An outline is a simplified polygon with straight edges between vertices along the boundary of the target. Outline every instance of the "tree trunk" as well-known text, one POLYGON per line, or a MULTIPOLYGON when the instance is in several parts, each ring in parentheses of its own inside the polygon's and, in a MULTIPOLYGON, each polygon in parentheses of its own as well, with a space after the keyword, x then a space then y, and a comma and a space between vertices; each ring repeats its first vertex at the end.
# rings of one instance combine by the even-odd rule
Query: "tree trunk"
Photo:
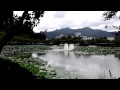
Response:
POLYGON ((24 12, 20 20, 20 21, 17 26, 13 26, 13 11, 11 11, 9 16, 10 24, 10 29, 8 33, 3 37, 0 43, 0 54, 2 52, 2 48, 7 44, 7 42, 11 40, 13 36, 17 33, 17 30, 19 32, 20 31, 23 24, 23 22, 25 18, 28 13, 28 11, 24 11, 24 12))
POLYGON ((0 43, 0 54, 2 50, 2 48, 8 43, 6 42, 10 41, 13 36, 14 35, 10 32, 5 35, 0 43))
POLYGON ((8 33, 5 35, 0 43, 0 51, 1 53, 2 49, 12 37, 12 32, 11 32, 13 28, 13 11, 8 11, 8 20, 7 24, 9 21, 10 25, 10 30, 8 30, 8 25, 7 27, 8 33))

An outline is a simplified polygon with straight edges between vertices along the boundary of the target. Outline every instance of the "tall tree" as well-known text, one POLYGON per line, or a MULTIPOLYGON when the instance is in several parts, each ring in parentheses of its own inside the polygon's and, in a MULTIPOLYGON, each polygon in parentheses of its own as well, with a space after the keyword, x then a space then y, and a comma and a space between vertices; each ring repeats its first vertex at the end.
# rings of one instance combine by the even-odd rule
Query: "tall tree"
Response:
POLYGON ((6 35, 4 36, 0 42, 0 52, 1 52, 3 47, 7 44, 7 42, 11 40, 13 36, 18 34, 25 30, 30 32, 33 33, 33 31, 32 31, 35 26, 37 26, 37 25, 40 21, 40 17, 43 17, 44 11, 24 11, 22 15, 23 16, 18 16, 14 15, 14 11, 1 11, 0 18, 0 29, 4 30, 5 32, 6 30, 6 35), (26 26, 26 30, 25 28, 26 26))

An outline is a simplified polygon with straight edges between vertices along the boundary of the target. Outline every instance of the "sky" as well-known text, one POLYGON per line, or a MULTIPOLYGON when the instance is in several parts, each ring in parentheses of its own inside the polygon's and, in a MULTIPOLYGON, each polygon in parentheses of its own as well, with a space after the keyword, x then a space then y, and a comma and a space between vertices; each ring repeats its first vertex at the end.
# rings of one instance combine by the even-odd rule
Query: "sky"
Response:
MULTIPOLYGON (((87 27, 89 27, 93 29, 98 29, 110 32, 112 31, 116 31, 115 30, 114 28, 107 28, 106 30, 105 26, 108 25, 120 25, 120 20, 118 19, 117 18, 105 21, 104 22, 104 17, 102 16, 105 11, 45 11, 44 16, 40 18, 40 23, 33 29, 35 33, 36 32, 45 31, 47 28, 47 31, 55 31, 53 30, 69 27, 67 28, 75 29, 87 27)), ((14 13, 19 15, 21 16, 23 12, 21 11, 15 11, 14 13)), ((120 15, 120 13, 117 14, 120 15)))

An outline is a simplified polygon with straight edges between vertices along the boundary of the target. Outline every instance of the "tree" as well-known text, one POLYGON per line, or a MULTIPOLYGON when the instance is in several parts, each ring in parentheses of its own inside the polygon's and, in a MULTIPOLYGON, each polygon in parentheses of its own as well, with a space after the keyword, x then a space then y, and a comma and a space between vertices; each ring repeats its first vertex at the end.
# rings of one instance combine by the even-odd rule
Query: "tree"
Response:
POLYGON ((6 34, 2 39, 0 42, 0 52, 1 52, 3 47, 7 44, 7 42, 11 40, 13 36, 23 32, 24 31, 28 32, 33 33, 33 29, 40 21, 40 17, 43 17, 44 11, 24 11, 22 15, 23 16, 18 16, 14 15, 14 11, 1 11, 0 18, 0 29, 6 32, 6 34))
POLYGON ((35 33, 35 38, 41 40, 45 40, 46 38, 46 37, 45 33, 41 31, 40 33, 35 33))
POLYGON ((66 37, 69 39, 71 39, 71 36, 69 35, 66 37))
POLYGON ((60 38, 63 40, 65 40, 67 38, 64 36, 60 38))
MULTIPOLYGON (((108 12, 104 12, 103 15, 105 19, 105 20, 109 20, 113 18, 117 18, 120 19, 120 16, 117 16, 118 11, 106 11, 108 12)), ((112 25, 113 29, 114 28, 118 30, 115 34, 117 37, 120 36, 120 26, 116 26, 112 25)), ((105 26, 105 28, 110 28, 111 26, 105 26)))

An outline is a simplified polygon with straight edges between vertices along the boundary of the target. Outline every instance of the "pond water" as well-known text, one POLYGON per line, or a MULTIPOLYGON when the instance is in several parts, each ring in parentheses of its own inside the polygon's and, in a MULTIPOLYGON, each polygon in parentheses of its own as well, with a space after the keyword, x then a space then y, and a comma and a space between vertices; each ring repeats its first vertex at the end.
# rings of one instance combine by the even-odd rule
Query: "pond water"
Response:
POLYGON ((42 55, 40 55, 40 56, 36 54, 37 53, 33 53, 34 58, 35 57, 39 56, 39 58, 43 59, 44 60, 48 61, 48 65, 49 64, 53 67, 59 67, 65 70, 65 71, 69 71, 70 72, 79 74, 85 76, 86 78, 93 79, 98 79, 102 77, 104 75, 108 78, 110 78, 109 70, 111 71, 112 75, 112 76, 117 78, 120 77, 120 59, 116 57, 114 56, 116 55, 96 55, 84 54, 80 54, 79 52, 79 54, 74 51, 65 50, 53 49, 54 50, 49 50, 46 54, 42 55))

